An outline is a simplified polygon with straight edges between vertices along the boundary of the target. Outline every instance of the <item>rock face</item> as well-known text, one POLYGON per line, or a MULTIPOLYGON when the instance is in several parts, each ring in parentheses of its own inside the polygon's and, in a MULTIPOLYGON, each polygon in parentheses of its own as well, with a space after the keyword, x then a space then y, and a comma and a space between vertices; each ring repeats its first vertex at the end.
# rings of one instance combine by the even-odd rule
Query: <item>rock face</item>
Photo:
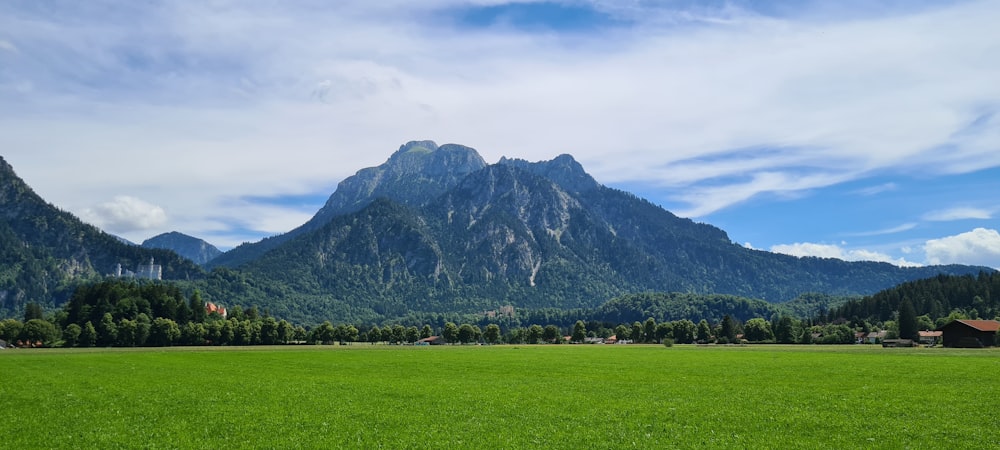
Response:
POLYGON ((154 249, 164 249, 173 251, 179 255, 192 261, 202 266, 223 253, 212 245, 201 239, 177 232, 168 232, 146 240, 141 245, 140 247, 154 249))

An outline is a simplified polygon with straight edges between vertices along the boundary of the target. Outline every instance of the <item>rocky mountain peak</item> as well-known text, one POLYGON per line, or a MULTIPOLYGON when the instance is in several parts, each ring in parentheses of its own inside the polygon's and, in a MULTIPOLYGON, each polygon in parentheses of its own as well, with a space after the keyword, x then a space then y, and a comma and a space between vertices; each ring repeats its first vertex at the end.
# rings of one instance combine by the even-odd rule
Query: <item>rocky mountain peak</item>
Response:
POLYGON ((600 184, 585 171, 581 164, 568 154, 562 154, 549 161, 530 162, 520 159, 501 158, 498 164, 513 166, 552 180, 563 189, 570 192, 583 192, 599 188, 600 184))

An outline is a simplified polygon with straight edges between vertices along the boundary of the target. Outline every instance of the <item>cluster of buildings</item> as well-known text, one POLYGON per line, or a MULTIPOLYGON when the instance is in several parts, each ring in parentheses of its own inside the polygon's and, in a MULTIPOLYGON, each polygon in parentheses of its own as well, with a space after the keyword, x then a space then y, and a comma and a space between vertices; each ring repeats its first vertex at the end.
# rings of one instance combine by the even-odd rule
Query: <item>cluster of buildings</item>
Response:
POLYGON ((490 310, 484 312, 484 317, 494 319, 498 317, 514 317, 514 307, 510 305, 505 305, 496 310, 490 310))

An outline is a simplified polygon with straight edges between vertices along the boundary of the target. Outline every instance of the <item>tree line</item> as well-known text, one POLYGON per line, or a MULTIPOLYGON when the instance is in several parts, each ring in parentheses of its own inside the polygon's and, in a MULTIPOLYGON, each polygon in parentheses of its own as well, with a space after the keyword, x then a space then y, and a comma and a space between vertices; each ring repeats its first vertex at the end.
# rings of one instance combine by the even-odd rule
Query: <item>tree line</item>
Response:
MULTIPOLYGON (((1000 274, 982 274, 978 277, 940 277, 902 285, 867 298, 852 300, 810 319, 801 319, 734 296, 706 296, 700 301, 688 294, 635 294, 612 300, 594 312, 586 309, 520 311, 514 316, 487 318, 481 315, 438 315, 410 316, 396 323, 360 324, 324 322, 314 326, 296 325, 253 307, 231 306, 226 316, 206 311, 205 303, 197 290, 187 297, 175 284, 132 280, 108 280, 78 287, 63 308, 47 314, 39 304, 26 305, 23 320, 11 319, 0 321, 0 338, 12 344, 77 347, 201 345, 261 345, 353 342, 411 344, 434 335, 448 343, 523 344, 578 342, 599 342, 614 335, 617 341, 641 343, 796 343, 845 344, 857 342, 857 333, 886 329, 888 338, 916 338, 917 330, 934 329, 953 319, 975 318, 998 313, 992 288, 1000 279, 1000 274), (925 290, 936 286, 938 294, 957 288, 970 298, 971 310, 957 308, 937 318, 916 307, 911 297, 919 298, 922 306, 929 303, 915 292, 925 290), (901 296, 897 306, 885 315, 844 318, 844 314, 863 308, 883 309, 901 296), (709 318, 666 320, 686 303, 685 314, 704 312, 709 318), (710 315, 722 307, 730 308, 738 314, 710 315), (629 320, 646 315, 644 320, 629 320)), ((947 305, 964 304, 950 299, 947 305)))

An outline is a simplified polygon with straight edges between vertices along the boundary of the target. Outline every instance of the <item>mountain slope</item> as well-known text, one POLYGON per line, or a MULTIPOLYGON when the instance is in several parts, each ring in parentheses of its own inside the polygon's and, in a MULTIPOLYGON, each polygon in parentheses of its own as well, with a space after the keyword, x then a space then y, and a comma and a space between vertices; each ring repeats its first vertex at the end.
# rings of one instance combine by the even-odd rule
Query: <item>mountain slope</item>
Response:
POLYGON ((141 245, 141 247, 151 249, 164 249, 173 251, 179 255, 192 261, 198 264, 203 265, 222 254, 222 252, 212 245, 201 239, 177 232, 170 232, 161 234, 146 240, 141 245))
POLYGON ((330 311, 345 319, 373 320, 419 312, 475 312, 509 303, 522 308, 592 307, 621 294, 652 291, 734 295, 782 303, 809 291, 840 295, 868 294, 907 281, 944 273, 967 274, 990 269, 964 266, 902 268, 883 263, 795 257, 748 249, 731 241, 723 230, 679 217, 631 194, 601 186, 570 156, 563 155, 553 160, 534 163, 506 159, 469 173, 431 200, 428 194, 412 197, 369 176, 371 183, 349 195, 334 194, 331 198, 364 198, 378 191, 379 198, 358 211, 348 207, 321 227, 297 235, 243 266, 246 275, 285 287, 286 297, 262 300, 279 309, 285 301, 295 304, 295 311, 330 311))
POLYGON ((60 210, 42 199, 15 173, 12 167, 0 157, 0 310, 13 311, 30 301, 45 304, 59 303, 69 295, 68 291, 76 282, 110 273, 118 263, 128 268, 135 267, 154 258, 163 268, 163 277, 169 279, 186 279, 199 277, 203 274, 197 266, 169 251, 144 249, 123 243, 117 238, 81 221, 71 214, 60 210))

